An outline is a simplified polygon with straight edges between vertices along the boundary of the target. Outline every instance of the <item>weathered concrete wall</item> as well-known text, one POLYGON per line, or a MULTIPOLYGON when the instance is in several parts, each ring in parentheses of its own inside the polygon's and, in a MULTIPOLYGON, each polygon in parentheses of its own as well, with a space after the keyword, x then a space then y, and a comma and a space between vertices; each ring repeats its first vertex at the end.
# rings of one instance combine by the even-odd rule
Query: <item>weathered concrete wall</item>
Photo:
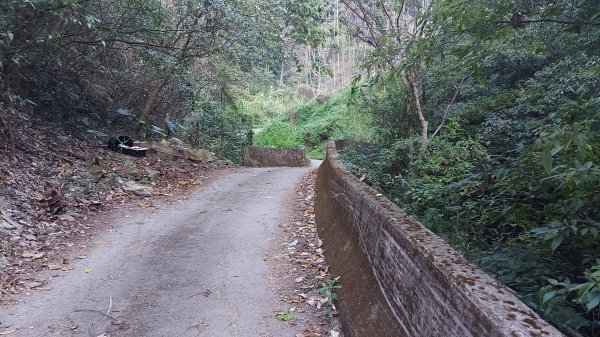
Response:
POLYGON ((306 157, 304 149, 285 149, 256 147, 248 147, 245 149, 244 160, 244 166, 257 167, 298 167, 310 165, 310 161, 306 157))
POLYGON ((521 337, 564 336, 540 317, 526 306, 507 289, 466 260, 450 246, 373 189, 359 181, 343 168, 333 143, 331 144, 325 161, 318 170, 315 208, 317 225, 333 275, 340 275, 342 287, 339 296, 339 306, 346 336, 443 337, 521 337))

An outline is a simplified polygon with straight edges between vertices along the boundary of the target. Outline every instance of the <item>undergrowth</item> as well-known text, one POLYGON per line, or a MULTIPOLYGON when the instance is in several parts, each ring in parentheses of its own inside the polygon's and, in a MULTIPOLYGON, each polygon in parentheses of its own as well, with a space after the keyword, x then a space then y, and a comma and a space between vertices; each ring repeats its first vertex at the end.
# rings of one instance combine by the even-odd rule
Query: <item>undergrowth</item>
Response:
POLYGON ((263 131, 254 137, 254 145, 260 146, 284 148, 297 148, 304 147, 310 159, 324 159, 328 140, 337 139, 361 140, 370 138, 370 119, 369 115, 359 114, 353 107, 348 105, 350 91, 346 90, 318 100, 314 99, 305 104, 301 104, 282 112, 279 116, 272 120, 263 131))
POLYGON ((516 291, 521 299, 566 333, 573 336, 600 336, 600 176, 600 103, 597 58, 586 57, 557 61, 531 72, 531 78, 522 80, 517 87, 504 88, 491 77, 485 86, 472 81, 463 89, 464 95, 456 105, 456 111, 448 120, 441 135, 430 141, 425 152, 420 152, 421 138, 414 133, 392 134, 400 129, 389 121, 401 107, 385 103, 403 101, 388 99, 385 95, 401 95, 396 92, 386 92, 378 101, 363 104, 375 115, 379 137, 376 145, 354 144, 340 151, 346 166, 362 179, 386 195, 494 277, 516 291))

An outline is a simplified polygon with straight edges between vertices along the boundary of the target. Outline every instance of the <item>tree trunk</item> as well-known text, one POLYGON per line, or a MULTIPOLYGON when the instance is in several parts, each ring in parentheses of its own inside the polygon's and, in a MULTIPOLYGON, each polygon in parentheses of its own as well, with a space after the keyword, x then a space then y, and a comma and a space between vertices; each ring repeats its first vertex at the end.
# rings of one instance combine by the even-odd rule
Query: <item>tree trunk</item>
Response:
MULTIPOLYGON (((320 94, 321 92, 322 76, 321 65, 320 63, 317 72, 317 93, 320 94)), ((317 47, 317 49, 315 55, 315 61, 317 57, 318 56, 321 54, 320 51, 320 47, 317 47)))
POLYGON ((147 117, 152 107, 159 95, 162 90, 168 82, 171 76, 172 75, 168 74, 158 80, 158 81, 154 87, 150 92, 147 97, 142 110, 135 116, 132 134, 133 139, 139 139, 141 134, 141 128, 144 121, 147 117))
POLYGON ((309 57, 310 59, 309 48, 311 47, 306 46, 305 49, 305 63, 304 68, 306 79, 306 85, 309 86, 310 86, 310 73, 309 66, 310 62, 309 57))
POLYGON ((404 84, 407 90, 412 94, 416 111, 420 122, 421 128, 421 138, 422 136, 421 145, 419 151, 419 155, 423 157, 428 146, 428 122, 425 118, 423 112, 420 99, 420 95, 417 82, 415 76, 415 74, 411 72, 407 72, 402 78, 404 84))
MULTIPOLYGON (((14 108, 10 107, 7 109, 3 109, 0 112, 0 135, 6 133, 9 143, 10 144, 6 144, 7 149, 9 145, 13 150, 15 147, 15 138, 13 129, 10 123, 10 111, 14 108)), ((5 137, 2 138, 6 139, 5 137)))
MULTIPOLYGON (((13 126, 11 122, 15 109, 15 102, 6 96, 11 94, 11 78, 12 62, 6 62, 5 70, 3 74, 4 76, 4 81, 0 81, 0 134, 4 140, 8 139, 9 144, 6 147, 10 146, 13 150, 15 147, 15 136, 13 126)), ((0 61, 4 61, 1 58, 0 61)))
POLYGON ((283 58, 282 56, 280 71, 280 76, 279 83, 280 87, 283 87, 284 73, 285 55, 283 58))

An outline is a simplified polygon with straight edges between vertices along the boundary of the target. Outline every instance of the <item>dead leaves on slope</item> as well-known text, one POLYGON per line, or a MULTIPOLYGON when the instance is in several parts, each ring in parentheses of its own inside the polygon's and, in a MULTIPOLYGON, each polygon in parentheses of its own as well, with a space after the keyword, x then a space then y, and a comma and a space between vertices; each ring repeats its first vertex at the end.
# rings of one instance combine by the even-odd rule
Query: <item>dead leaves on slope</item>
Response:
POLYGON ((45 215, 56 215, 61 214, 65 211, 64 198, 64 194, 61 188, 51 183, 46 181, 44 184, 44 192, 43 196, 36 198, 38 202, 39 208, 38 206, 37 216, 42 217, 45 215))
POLYGON ((88 238, 95 233, 94 215, 117 205, 139 208, 149 208, 153 206, 153 199, 126 192, 123 187, 125 182, 132 181, 152 188, 157 196, 185 195, 185 191, 201 184, 220 168, 214 165, 201 165, 182 159, 151 156, 144 158, 133 158, 92 146, 94 141, 85 130, 59 130, 33 116, 30 125, 25 125, 18 131, 22 140, 14 151, 0 151, 0 300, 8 300, 11 295, 27 290, 25 283, 37 282, 33 277, 34 273, 45 269, 57 273, 69 268, 62 258, 80 241, 88 238))

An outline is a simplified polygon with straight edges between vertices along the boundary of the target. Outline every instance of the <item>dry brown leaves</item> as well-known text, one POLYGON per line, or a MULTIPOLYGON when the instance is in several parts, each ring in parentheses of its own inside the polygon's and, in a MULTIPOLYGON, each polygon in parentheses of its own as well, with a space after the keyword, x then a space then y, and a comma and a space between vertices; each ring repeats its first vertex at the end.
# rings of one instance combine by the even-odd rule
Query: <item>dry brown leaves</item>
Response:
POLYGON ((284 299, 295 308, 303 310, 317 312, 322 318, 320 324, 311 327, 295 337, 332 336, 342 336, 334 303, 327 303, 327 296, 317 290, 332 278, 329 272, 329 267, 326 261, 321 246, 323 242, 319 239, 315 220, 314 207, 316 169, 304 176, 295 192, 299 207, 301 211, 299 215, 289 223, 283 226, 288 236, 289 241, 285 247, 287 259, 291 265, 296 285, 295 293, 287 295, 284 299))
POLYGON ((215 165, 200 165, 181 158, 152 154, 144 158, 135 158, 112 152, 92 144, 103 143, 105 139, 96 139, 85 130, 56 130, 46 122, 33 118, 29 125, 19 130, 17 149, 0 151, 0 304, 12 295, 35 288, 43 287, 47 281, 37 279, 36 272, 43 270, 60 271, 69 269, 68 253, 82 240, 90 238, 95 229, 90 219, 96 214, 119 205, 144 208, 151 206, 154 199, 176 197, 186 193, 202 183, 221 169, 215 165), (153 197, 145 197, 126 192, 123 183, 130 181, 153 188, 153 197))

